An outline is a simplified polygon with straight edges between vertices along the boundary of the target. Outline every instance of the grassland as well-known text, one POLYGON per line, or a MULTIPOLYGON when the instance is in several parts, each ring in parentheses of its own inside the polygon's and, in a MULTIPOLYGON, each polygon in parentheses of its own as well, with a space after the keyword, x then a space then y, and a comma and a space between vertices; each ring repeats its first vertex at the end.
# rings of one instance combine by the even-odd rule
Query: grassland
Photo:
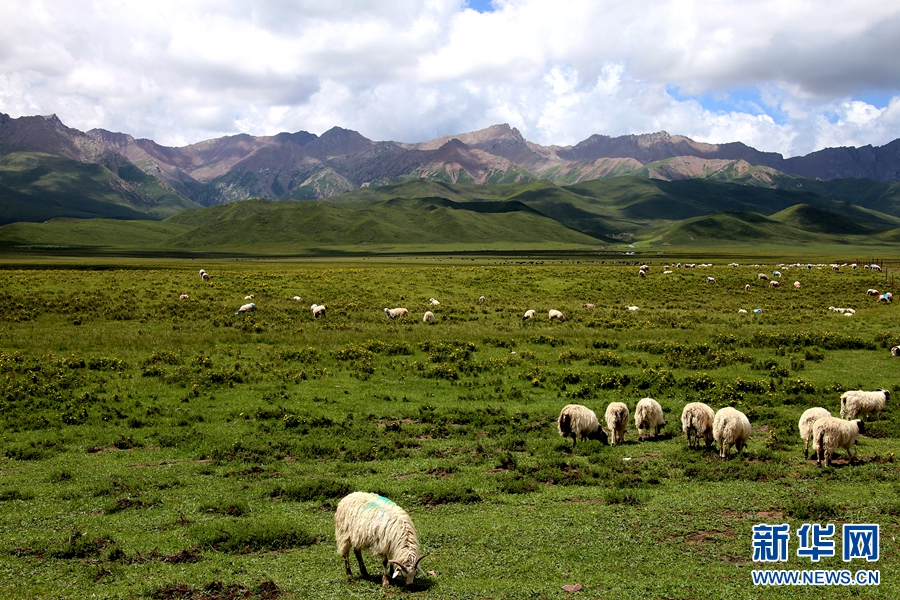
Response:
POLYGON ((804 460, 796 423, 803 409, 821 404, 836 414, 841 391, 848 389, 900 388, 897 364, 887 349, 899 342, 896 306, 876 304, 864 291, 885 286, 885 277, 867 270, 783 268, 785 288, 756 286, 756 274, 774 265, 696 267, 665 274, 658 259, 645 280, 636 277, 636 266, 560 260, 400 259, 314 262, 80 259, 34 260, 20 256, 0 273, 0 598, 344 598, 381 596, 423 598, 845 598, 896 598, 900 592, 900 559, 897 554, 900 472, 895 458, 900 422, 894 398, 857 447, 860 464, 849 466, 843 453, 831 469, 804 460), (333 510, 341 495, 356 489, 380 492, 407 508, 417 526, 429 575, 383 592, 377 579, 347 581, 333 543, 333 510), (757 523, 791 524, 791 557, 773 568, 880 569, 880 587, 754 588, 751 579, 752 529, 757 523), (634 404, 647 395, 661 402, 668 422, 659 440, 637 441, 633 421, 621 447, 562 441, 553 422, 564 404, 577 401, 601 413, 611 400, 634 404), (680 433, 680 409, 691 400, 743 409, 754 427, 747 454, 723 462, 711 451, 688 449, 680 433), (840 554, 817 563, 795 556, 797 526, 807 523, 880 523, 880 562, 842 562, 840 554), (411 310, 407 321, 389 322, 381 309, 398 305, 411 310), (430 296, 440 300, 433 326, 420 322, 430 296), (249 293, 259 308, 254 314, 234 314, 249 293), (550 324, 544 316, 550 307, 564 311, 568 321, 550 324), (828 306, 854 307, 858 313, 849 319, 827 310, 828 306), (308 306, 326 304, 328 319, 313 320, 308 306), (520 316, 531 307, 542 317, 524 324, 520 316), (200 266, 213 275, 210 284, 198 279, 200 266))

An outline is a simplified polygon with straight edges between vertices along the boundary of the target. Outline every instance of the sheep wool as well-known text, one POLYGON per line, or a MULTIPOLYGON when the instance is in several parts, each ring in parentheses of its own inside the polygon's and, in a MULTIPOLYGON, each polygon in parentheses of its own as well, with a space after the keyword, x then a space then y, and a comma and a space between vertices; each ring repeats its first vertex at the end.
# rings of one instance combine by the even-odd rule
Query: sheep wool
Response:
POLYGON ((257 308, 255 303, 249 303, 241 306, 235 314, 242 314, 248 312, 255 311, 257 308))
POLYGON ((387 308, 383 308, 385 313, 391 320, 399 318, 402 319, 408 317, 408 309, 404 308, 395 308, 391 309, 387 308))
POLYGON ((689 447, 692 448, 699 447, 700 439, 702 436, 708 449, 713 441, 713 423, 715 414, 711 407, 701 402, 694 402, 686 404, 681 414, 682 429, 686 436, 689 447))
POLYGON ((734 445, 740 455, 750 437, 751 429, 749 420, 744 413, 731 407, 724 407, 715 414, 713 425, 713 437, 720 446, 720 459, 726 460, 730 447, 734 445))
POLYGON ((801 439, 805 441, 804 459, 808 459, 808 453, 811 442, 813 438, 813 427, 815 422, 819 419, 832 416, 830 412, 826 409, 821 407, 814 407, 803 412, 799 420, 798 427, 801 439))
POLYGON ((866 416, 873 415, 878 419, 891 393, 887 390, 879 389, 880 390, 869 392, 858 390, 853 390, 845 392, 841 397, 841 407, 840 414, 842 419, 851 420, 858 418, 865 418, 866 416))
POLYGON ((424 314, 423 318, 423 322, 426 323, 432 323, 435 321, 435 317, 434 313, 430 311, 426 311, 424 314))
POLYGON ((564 438, 569 437, 573 438, 573 450, 579 436, 583 441, 587 439, 600 440, 603 444, 607 443, 608 437, 600 425, 595 413, 587 407, 576 404, 569 404, 562 408, 557 421, 559 433, 564 438))
POLYGON ((311 304, 311 309, 313 317, 317 319, 326 317, 326 309, 323 305, 311 304))
POLYGON ((608 405, 605 414, 605 419, 609 433, 609 439, 610 445, 616 445, 623 442, 630 414, 628 407, 623 402, 613 402, 608 405))
POLYGON ((846 449, 851 465, 854 461, 854 456, 852 448, 857 439, 858 435, 866 433, 863 421, 858 419, 850 421, 832 417, 823 417, 815 421, 813 428, 814 449, 817 457, 817 466, 821 466, 823 455, 827 466, 831 466, 831 459, 838 448, 846 449))
POLYGON ((563 313, 559 310, 551 309, 548 314, 549 318, 551 321, 555 319, 559 320, 560 322, 564 322, 566 319, 563 313))
POLYGON ((530 309, 525 312, 523 317, 523 321, 526 321, 532 319, 536 316, 536 311, 532 309, 530 309))
POLYGON ((665 423, 662 407, 657 401, 651 398, 643 398, 637 403, 635 411, 635 424, 638 431, 638 439, 644 439, 645 430, 648 436, 652 433, 654 438, 658 436, 661 428, 665 423))
POLYGON ((424 556, 420 556, 416 530, 409 515, 400 507, 388 499, 373 493, 353 492, 342 499, 338 504, 335 515, 335 536, 338 554, 343 558, 347 577, 352 576, 349 561, 349 551, 353 550, 363 577, 369 577, 360 552, 365 550, 382 559, 384 571, 381 584, 387 588, 389 582, 389 563, 395 567, 394 577, 401 575, 407 585, 412 584, 417 569, 421 570, 419 563, 424 556))

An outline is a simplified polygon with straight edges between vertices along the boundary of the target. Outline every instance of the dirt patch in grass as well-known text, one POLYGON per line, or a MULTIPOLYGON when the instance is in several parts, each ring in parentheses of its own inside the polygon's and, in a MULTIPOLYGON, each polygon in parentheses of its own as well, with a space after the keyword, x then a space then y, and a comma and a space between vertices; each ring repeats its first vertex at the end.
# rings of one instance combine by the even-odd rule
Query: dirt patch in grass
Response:
POLYGON ((255 588, 251 588, 238 584, 226 585, 217 581, 209 584, 202 589, 192 588, 185 584, 180 583, 167 586, 151 593, 150 597, 154 600, 239 600, 244 599, 273 600, 282 597, 281 591, 273 581, 265 581, 255 588))

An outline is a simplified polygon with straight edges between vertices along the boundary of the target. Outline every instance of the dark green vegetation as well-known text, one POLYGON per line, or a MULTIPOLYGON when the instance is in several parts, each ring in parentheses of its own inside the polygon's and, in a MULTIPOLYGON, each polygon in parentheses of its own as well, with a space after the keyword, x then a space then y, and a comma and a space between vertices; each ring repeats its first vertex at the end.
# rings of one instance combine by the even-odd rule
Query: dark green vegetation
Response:
POLYGON ((885 286, 884 276, 867 271, 783 268, 785 282, 802 281, 802 289, 758 287, 755 275, 774 266, 700 267, 665 273, 657 260, 644 280, 633 267, 583 264, 436 266, 222 262, 123 263, 121 268, 75 261, 67 267, 5 269, 0 279, 0 598, 330 598, 381 595, 379 580, 347 582, 333 540, 333 509, 349 490, 379 491, 407 509, 418 528, 426 572, 408 592, 396 586, 389 593, 418 598, 554 598, 566 596, 561 586, 580 583, 585 597, 646 598, 897 597, 900 471, 895 459, 900 423, 895 397, 856 448, 861 464, 848 467, 843 451, 831 469, 804 460, 796 422, 804 408, 821 404, 837 414, 840 393, 847 389, 900 388, 896 359, 888 351, 898 340, 896 305, 877 305, 864 291, 885 286), (880 569, 883 578, 878 588, 754 588, 750 581, 753 524, 792 524, 791 556, 784 569, 880 569), (624 445, 615 448, 560 439, 554 421, 563 405, 577 401, 601 414, 614 399, 633 405, 647 395, 663 404, 667 423, 659 440, 637 442, 632 419, 624 445), (719 462, 714 451, 689 450, 680 432, 680 409, 691 400, 736 407, 748 414, 754 431, 745 457, 719 462), (817 564, 795 556, 795 529, 804 522, 881 524, 881 560, 877 564, 828 558, 817 564), (431 296, 440 301, 434 326, 420 322, 431 296), (388 321, 382 308, 407 306, 408 321, 388 321), (254 314, 234 315, 249 293, 259 308, 254 314), (545 316, 551 307, 564 311, 568 321, 550 324, 545 316), (327 305, 328 319, 312 320, 311 303, 327 305), (854 307, 853 318, 828 311, 827 306, 854 307), (523 312, 537 309, 538 319, 522 323, 523 312), (197 277, 201 266, 213 275, 209 284, 197 277))
POLYGON ((366 188, 326 200, 304 201, 251 200, 181 212, 163 221, 57 220, 45 223, 15 223, 0 227, 0 244, 10 248, 39 247, 178 252, 216 251, 225 253, 307 255, 325 250, 354 253, 443 251, 450 249, 623 249, 632 242, 640 248, 688 249, 746 243, 779 247, 787 241, 793 245, 883 248, 884 243, 895 243, 900 231, 900 209, 887 201, 897 186, 878 184, 880 192, 857 204, 803 191, 786 191, 702 180, 664 181, 625 176, 561 187, 545 181, 494 186, 451 184, 421 180, 378 188, 366 188))

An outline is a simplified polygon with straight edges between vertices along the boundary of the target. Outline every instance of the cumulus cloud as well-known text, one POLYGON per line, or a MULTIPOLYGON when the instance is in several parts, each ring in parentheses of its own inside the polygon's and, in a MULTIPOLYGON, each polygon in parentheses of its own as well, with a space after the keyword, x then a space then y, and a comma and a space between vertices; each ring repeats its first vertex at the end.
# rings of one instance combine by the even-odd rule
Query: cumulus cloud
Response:
POLYGON ((143 5, 121 0, 7 0, 0 9, 0 110, 15 116, 57 113, 64 122, 80 129, 103 127, 175 146, 239 132, 261 135, 302 130, 321 133, 335 125, 353 129, 372 139, 415 142, 508 121, 530 140, 545 144, 574 144, 593 134, 617 135, 665 130, 710 142, 743 141, 760 149, 795 155, 834 145, 882 144, 899 137, 900 87, 900 5, 880 0, 836 0, 824 3, 775 0, 649 0, 496 0, 471 4, 465 0, 331 0, 261 0, 252 4, 235 0, 165 0, 143 5), (888 100, 877 106, 864 100, 875 92, 888 100))

